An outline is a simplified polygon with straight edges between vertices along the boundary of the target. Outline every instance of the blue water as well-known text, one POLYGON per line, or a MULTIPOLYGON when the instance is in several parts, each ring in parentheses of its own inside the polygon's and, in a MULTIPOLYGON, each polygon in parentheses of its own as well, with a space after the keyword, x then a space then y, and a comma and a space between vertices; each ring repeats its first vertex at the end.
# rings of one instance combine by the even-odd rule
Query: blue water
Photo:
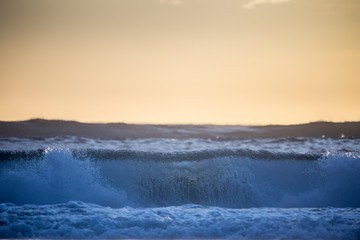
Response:
POLYGON ((255 139, 208 139, 202 138, 174 139, 151 138, 107 140, 61 136, 49 138, 0 138, 0 238, 247 238, 266 239, 270 238, 343 239, 360 239, 360 139, 303 138, 255 139))

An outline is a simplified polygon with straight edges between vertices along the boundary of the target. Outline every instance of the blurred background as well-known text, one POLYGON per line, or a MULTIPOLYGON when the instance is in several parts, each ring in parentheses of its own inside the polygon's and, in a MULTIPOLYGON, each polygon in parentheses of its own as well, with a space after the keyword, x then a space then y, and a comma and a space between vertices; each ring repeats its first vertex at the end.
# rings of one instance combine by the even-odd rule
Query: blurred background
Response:
POLYGON ((360 121, 360 2, 356 0, 164 0, 9 0, 1 0, 0 5, 0 120, 7 121, 37 118, 73 120, 88 122, 171 123, 256 124, 291 124, 322 120, 329 121, 360 121))

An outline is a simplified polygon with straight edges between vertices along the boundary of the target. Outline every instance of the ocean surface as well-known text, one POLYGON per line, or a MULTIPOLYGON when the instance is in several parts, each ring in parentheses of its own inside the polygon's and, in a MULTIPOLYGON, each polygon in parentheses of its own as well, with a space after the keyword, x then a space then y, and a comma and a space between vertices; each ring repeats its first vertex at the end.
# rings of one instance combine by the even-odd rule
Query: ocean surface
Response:
MULTIPOLYGON (((234 126, 197 126, 187 125, 164 128, 155 125, 125 126, 131 130, 117 138, 112 138, 109 132, 101 138, 103 126, 88 126, 96 134, 83 137, 84 132, 69 131, 65 134, 59 133, 59 127, 49 128, 44 132, 28 131, 26 136, 14 131, 0 133, 0 238, 102 238, 164 238, 279 239, 360 239, 360 139, 348 133, 327 137, 332 134, 319 123, 314 131, 320 133, 319 137, 309 136, 270 137, 271 129, 266 136, 259 137, 258 128, 234 126)), ((36 122, 38 129, 44 123, 36 122)), ((291 132, 292 126, 288 126, 287 132, 291 132)))

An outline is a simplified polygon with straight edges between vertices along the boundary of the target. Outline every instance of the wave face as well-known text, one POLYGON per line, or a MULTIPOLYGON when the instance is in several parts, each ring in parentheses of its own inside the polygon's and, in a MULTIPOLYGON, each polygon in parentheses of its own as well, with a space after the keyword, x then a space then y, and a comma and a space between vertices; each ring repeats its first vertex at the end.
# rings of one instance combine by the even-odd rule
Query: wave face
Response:
POLYGON ((151 207, 176 206, 187 204, 196 204, 221 207, 236 208, 263 207, 360 207, 360 160, 358 156, 350 154, 330 154, 321 156, 315 154, 281 153, 262 151, 253 151, 245 149, 222 149, 218 150, 162 153, 155 152, 100 150, 73 150, 57 148, 49 148, 44 151, 24 151, 16 152, 2 151, 0 155, 4 159, 0 163, 1 168, 0 179, 0 202, 10 202, 18 205, 25 204, 58 204, 70 201, 80 201, 114 207, 132 206, 151 207))

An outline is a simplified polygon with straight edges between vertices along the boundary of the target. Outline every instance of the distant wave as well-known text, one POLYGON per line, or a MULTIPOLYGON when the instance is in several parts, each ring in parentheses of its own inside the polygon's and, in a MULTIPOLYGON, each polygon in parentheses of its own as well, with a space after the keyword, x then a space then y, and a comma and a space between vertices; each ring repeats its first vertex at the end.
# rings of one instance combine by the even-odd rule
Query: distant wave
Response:
POLYGON ((109 124, 89 123, 83 123, 71 121, 53 120, 33 119, 33 120, 17 122, 0 122, 0 138, 19 137, 44 137, 67 136, 75 136, 88 138, 111 139, 128 139, 151 138, 176 138, 181 139, 192 138, 227 139, 262 138, 292 138, 305 137, 320 138, 324 137, 337 138, 360 138, 360 122, 346 122, 342 123, 318 122, 295 125, 243 126, 234 125, 232 126, 212 125, 162 125, 140 124, 108 123, 109 124))
POLYGON ((320 157, 316 155, 254 151, 241 149, 235 150, 225 149, 206 151, 163 153, 129 151, 89 150, 80 150, 72 151, 67 149, 49 148, 45 150, 13 152, 3 151, 0 156, 3 160, 0 164, 0 202, 10 202, 16 204, 56 204, 71 201, 80 201, 114 207, 131 206, 175 206, 189 203, 233 208, 260 207, 360 207, 360 160, 358 156, 353 156, 349 153, 341 155, 337 154, 320 157))

